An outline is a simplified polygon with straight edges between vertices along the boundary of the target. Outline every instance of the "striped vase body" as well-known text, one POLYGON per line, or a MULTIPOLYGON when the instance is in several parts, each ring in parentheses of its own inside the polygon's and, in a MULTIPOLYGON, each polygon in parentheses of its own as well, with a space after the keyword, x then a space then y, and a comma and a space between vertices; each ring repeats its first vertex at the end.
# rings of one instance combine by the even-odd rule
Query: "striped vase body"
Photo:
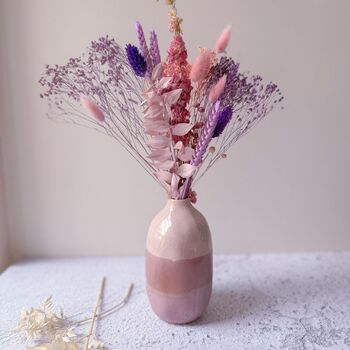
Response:
POLYGON ((167 322, 179 324, 187 323, 196 319, 205 311, 210 298, 212 287, 212 247, 210 231, 204 216, 187 200, 169 200, 164 208, 156 215, 151 224, 148 232, 146 248, 146 273, 148 297, 153 310, 159 318, 167 322))

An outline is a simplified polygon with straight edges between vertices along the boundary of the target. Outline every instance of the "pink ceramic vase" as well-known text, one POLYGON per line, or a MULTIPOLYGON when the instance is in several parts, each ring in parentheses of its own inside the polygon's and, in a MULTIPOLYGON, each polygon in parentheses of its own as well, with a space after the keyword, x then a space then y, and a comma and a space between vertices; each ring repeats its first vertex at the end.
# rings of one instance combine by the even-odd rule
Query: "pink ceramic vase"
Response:
POLYGON ((191 203, 188 199, 182 200, 173 200, 169 199, 165 207, 156 215, 151 224, 148 232, 146 248, 146 273, 148 297, 153 310, 159 318, 170 323, 182 324, 190 322, 196 319, 205 311, 210 298, 212 287, 212 247, 210 230, 204 217, 191 203))

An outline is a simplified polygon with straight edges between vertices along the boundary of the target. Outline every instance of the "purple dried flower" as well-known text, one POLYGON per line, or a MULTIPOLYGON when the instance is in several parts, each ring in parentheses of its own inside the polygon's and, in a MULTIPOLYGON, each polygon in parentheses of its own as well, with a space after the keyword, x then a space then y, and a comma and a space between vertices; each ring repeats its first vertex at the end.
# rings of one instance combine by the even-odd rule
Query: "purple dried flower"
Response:
POLYGON ((143 29, 141 24, 137 21, 135 24, 138 40, 139 40, 140 50, 147 64, 147 75, 149 76, 152 74, 153 68, 152 60, 151 59, 148 48, 145 38, 143 29))
POLYGON ((206 89, 208 93, 210 89, 223 75, 227 76, 225 88, 220 98, 223 105, 232 107, 233 113, 243 107, 247 110, 256 110, 258 106, 266 105, 272 105, 279 102, 281 94, 276 85, 271 83, 267 84, 264 84, 261 76, 247 73, 239 73, 239 63, 235 62, 232 58, 225 57, 221 57, 220 61, 210 70, 209 78, 206 84, 206 89), (280 96, 277 101, 271 100, 272 95, 278 95, 280 96))
POLYGON ((144 99, 142 95, 143 89, 142 79, 134 73, 129 63, 125 50, 113 39, 106 36, 91 42, 84 54, 75 58, 70 58, 65 65, 46 65, 44 72, 39 82, 44 90, 40 93, 49 104, 49 118, 87 127, 112 137, 126 149, 153 178, 155 178, 153 165, 146 158, 149 153, 145 135, 143 122, 140 117, 140 105, 144 99), (99 107, 105 119, 105 123, 90 117, 82 107, 80 101, 81 95, 89 96, 90 100, 99 107))
POLYGON ((212 137, 217 137, 221 135, 227 125, 230 121, 232 117, 232 109, 230 106, 226 106, 225 108, 220 111, 218 117, 218 121, 212 137))
POLYGON ((152 61, 154 67, 158 65, 161 61, 161 59, 159 49, 157 36, 154 30, 150 32, 150 53, 152 61))
POLYGON ((230 132, 230 136, 226 141, 225 146, 220 149, 220 152, 226 151, 228 147, 246 133, 272 110, 276 104, 280 103, 284 99, 276 84, 271 83, 265 84, 261 76, 248 73, 239 73, 239 64, 235 62, 232 58, 222 57, 218 63, 210 69, 209 77, 206 83, 205 90, 208 94, 213 85, 225 74, 227 78, 225 88, 220 97, 222 105, 231 107, 234 118, 231 118, 233 128, 230 132))
POLYGON ((126 47, 126 51, 128 60, 130 65, 137 76, 144 77, 146 73, 147 69, 147 65, 145 60, 143 56, 140 53, 137 47, 130 44, 129 43, 126 47))
POLYGON ((203 156, 213 136, 214 131, 217 125, 219 114, 218 112, 220 104, 220 101, 216 101, 212 106, 205 124, 203 128, 196 148, 194 153, 192 157, 191 164, 197 166, 201 164, 203 156))
POLYGON ((225 88, 221 96, 221 100, 224 105, 232 105, 232 101, 236 95, 237 89, 236 83, 238 72, 239 67, 239 63, 234 62, 233 59, 225 57, 221 57, 220 61, 213 67, 211 69, 209 73, 209 78, 207 84, 207 91, 209 91, 211 87, 215 85, 219 80, 222 76, 226 75, 226 81, 225 88))

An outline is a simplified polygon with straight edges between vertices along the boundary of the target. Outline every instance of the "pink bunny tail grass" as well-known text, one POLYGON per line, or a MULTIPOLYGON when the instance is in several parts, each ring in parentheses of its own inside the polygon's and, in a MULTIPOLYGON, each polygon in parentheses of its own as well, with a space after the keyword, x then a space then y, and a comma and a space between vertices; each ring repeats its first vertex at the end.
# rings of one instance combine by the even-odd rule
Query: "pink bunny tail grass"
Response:
POLYGON ((140 49, 141 53, 145 60, 147 65, 147 73, 149 77, 151 75, 153 70, 153 66, 148 47, 145 38, 143 29, 141 24, 137 21, 135 24, 135 27, 137 35, 139 41, 140 49))
POLYGON ((153 67, 156 67, 160 62, 161 64, 161 58, 159 49, 157 36, 154 30, 150 32, 150 53, 153 65, 153 67))
POLYGON ((226 85, 226 79, 227 79, 226 75, 223 75, 219 80, 211 89, 209 93, 209 101, 212 103, 216 102, 224 90, 226 85))
POLYGON ((100 108, 87 96, 85 95, 81 95, 80 97, 80 101, 82 105, 92 117, 96 119, 97 121, 102 122, 105 120, 104 115, 100 108))
POLYGON ((229 25, 223 30, 216 43, 215 50, 217 53, 221 53, 225 51, 228 45, 231 33, 231 25, 229 25))
POLYGON ((194 81, 200 81, 204 79, 207 75, 210 69, 211 59, 211 54, 209 50, 205 49, 198 55, 193 64, 190 73, 190 79, 194 81))

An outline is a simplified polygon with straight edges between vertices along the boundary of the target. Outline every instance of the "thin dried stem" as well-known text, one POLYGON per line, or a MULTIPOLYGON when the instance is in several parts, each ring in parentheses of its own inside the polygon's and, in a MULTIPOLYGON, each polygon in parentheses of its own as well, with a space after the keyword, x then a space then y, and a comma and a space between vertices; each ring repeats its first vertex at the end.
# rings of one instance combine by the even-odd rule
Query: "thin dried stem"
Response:
POLYGON ((87 337, 85 341, 84 350, 88 350, 89 342, 91 335, 93 334, 93 330, 96 317, 99 306, 100 307, 105 285, 106 278, 104 276, 101 281, 98 295, 95 308, 94 307, 92 318, 87 337))
MULTIPOLYGON (((130 284, 124 296, 121 301, 120 301, 115 305, 108 309, 102 312, 98 313, 97 313, 96 317, 97 319, 101 319, 107 316, 108 316, 118 310, 125 305, 128 301, 131 295, 133 287, 133 283, 130 283, 130 284)), ((75 325, 80 326, 81 326, 91 321, 92 317, 81 320, 75 323, 75 325)))

